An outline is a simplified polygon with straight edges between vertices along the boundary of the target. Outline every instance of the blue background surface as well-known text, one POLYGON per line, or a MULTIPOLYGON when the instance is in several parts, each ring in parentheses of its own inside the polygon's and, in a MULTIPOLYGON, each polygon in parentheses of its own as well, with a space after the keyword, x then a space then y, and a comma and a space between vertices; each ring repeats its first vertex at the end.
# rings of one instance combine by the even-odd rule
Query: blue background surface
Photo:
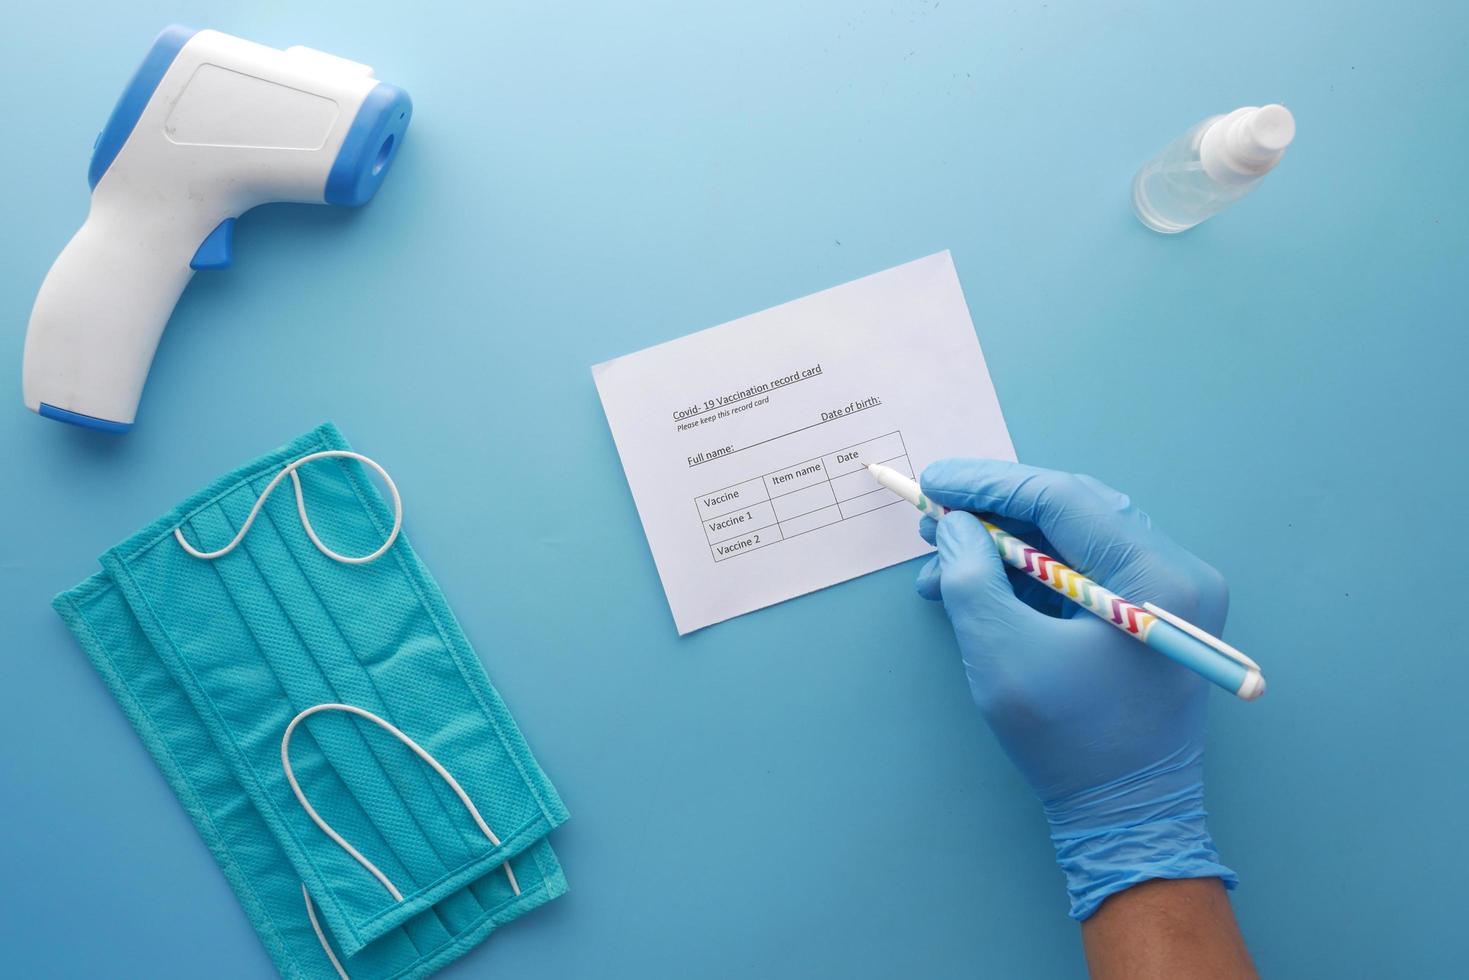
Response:
POLYGON ((0 34, 0 87, 9 93, 0 289, 0 446, 0 614, 7 675, 0 689, 2 971, 15 976, 263 977, 272 968, 219 870, 48 600, 96 569, 95 556, 218 474, 330 417, 400 482, 411 534, 574 817, 554 838, 573 890, 504 931, 447 972, 454 977, 1081 976, 1081 953, 1039 810, 974 713, 943 612, 913 596, 910 564, 677 639, 592 383, 590 364, 950 247, 1020 456, 1033 463, 1088 472, 1130 492, 1174 536, 1226 572, 1234 593, 1227 637, 1265 663, 1271 693, 1254 705, 1214 696, 1207 783, 1215 839, 1243 881, 1234 901, 1251 947, 1267 976, 1462 976, 1466 616, 1452 571, 1465 553, 1466 220, 1469 6, 1426 4, 1100 2, 719 4, 363 3, 18 4, 0 34), (301 43, 366 62, 414 96, 415 119, 382 193, 362 211, 277 205, 242 217, 233 269, 196 275, 165 334, 133 434, 112 438, 39 419, 22 408, 18 379, 24 327, 41 277, 86 214, 88 147, 155 32, 175 20, 279 46, 301 43), (1298 114, 1299 142, 1255 196, 1181 238, 1150 234, 1128 212, 1128 179, 1139 164, 1203 115, 1275 99, 1298 114), (526 495, 492 485, 506 471, 522 474, 559 505, 522 511, 526 495))

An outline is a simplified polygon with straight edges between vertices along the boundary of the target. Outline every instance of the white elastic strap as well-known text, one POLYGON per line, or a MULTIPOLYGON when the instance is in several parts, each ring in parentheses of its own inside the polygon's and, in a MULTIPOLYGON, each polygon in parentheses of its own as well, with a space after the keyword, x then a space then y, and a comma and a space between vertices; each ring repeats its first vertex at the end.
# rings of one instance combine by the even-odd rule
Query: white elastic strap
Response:
MULTIPOLYGON (((357 706, 339 703, 321 703, 299 712, 286 727, 280 749, 282 766, 288 782, 300 805, 316 825, 386 887, 395 900, 401 902, 404 897, 390 880, 369 860, 343 838, 319 815, 306 798, 293 773, 288 752, 290 739, 298 724, 311 715, 325 711, 341 711, 356 715, 373 722, 400 740, 431 767, 449 786, 464 805, 478 827, 493 845, 499 847, 501 843, 458 782, 436 759, 402 731, 378 715, 357 706)), ((521 895, 520 888, 508 860, 501 865, 515 895, 521 895)))
POLYGON ((369 457, 347 450, 327 450, 309 454, 290 462, 273 478, 260 495, 234 538, 221 549, 206 553, 198 551, 184 537, 181 528, 174 528, 174 536, 185 551, 195 558, 213 560, 229 553, 238 546, 258 515, 265 501, 284 477, 289 474, 293 482, 299 516, 305 532, 316 548, 329 558, 344 564, 361 564, 370 563, 385 553, 394 542, 400 531, 402 523, 402 504, 398 489, 385 469, 369 457), (394 512, 394 522, 388 537, 378 549, 369 554, 361 556, 344 556, 330 549, 319 539, 308 517, 301 484, 295 469, 314 460, 333 457, 354 459, 371 467, 382 477, 392 497, 394 512))
POLYGON ((304 883, 303 882, 301 888, 307 914, 311 925, 323 949, 341 980, 351 980, 331 948, 318 922, 312 900, 304 883))

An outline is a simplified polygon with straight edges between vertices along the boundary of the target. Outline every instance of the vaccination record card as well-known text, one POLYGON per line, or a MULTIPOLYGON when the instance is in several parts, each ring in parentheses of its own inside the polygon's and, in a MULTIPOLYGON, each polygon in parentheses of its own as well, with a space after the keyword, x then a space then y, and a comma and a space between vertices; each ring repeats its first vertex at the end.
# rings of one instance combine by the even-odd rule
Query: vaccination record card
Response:
POLYGON ((950 456, 1016 458, 950 254, 942 252, 592 367, 593 375, 678 632, 682 634, 933 551, 917 534, 917 512, 867 474, 866 463, 882 463, 913 477, 934 459, 950 456))

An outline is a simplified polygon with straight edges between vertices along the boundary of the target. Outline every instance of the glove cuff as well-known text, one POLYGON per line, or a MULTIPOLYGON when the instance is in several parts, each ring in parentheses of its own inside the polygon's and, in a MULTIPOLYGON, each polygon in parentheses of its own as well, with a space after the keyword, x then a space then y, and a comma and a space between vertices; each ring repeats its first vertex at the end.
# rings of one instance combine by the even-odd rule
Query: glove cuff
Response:
POLYGON ((1107 897, 1147 880, 1216 877, 1231 891, 1239 882, 1235 872, 1222 864, 1207 829, 1203 799, 1201 746, 1190 745, 1153 765, 1099 786, 1046 802, 1045 807, 1058 862, 1066 876, 1072 918, 1081 922, 1090 917, 1107 897))
POLYGON ((1205 811, 1199 809, 1138 825, 1105 828, 1079 836, 1066 836, 1053 826, 1052 838, 1060 867, 1066 875, 1071 918, 1081 922, 1090 917, 1107 897, 1147 880, 1216 877, 1231 891, 1239 883, 1236 873, 1222 864, 1207 830, 1205 811))

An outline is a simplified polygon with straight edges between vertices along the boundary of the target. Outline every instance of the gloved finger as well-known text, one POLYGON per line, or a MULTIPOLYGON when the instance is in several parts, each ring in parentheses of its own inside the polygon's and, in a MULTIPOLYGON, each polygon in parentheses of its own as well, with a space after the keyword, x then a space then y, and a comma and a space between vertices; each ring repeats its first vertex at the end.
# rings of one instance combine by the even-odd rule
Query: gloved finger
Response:
MULTIPOLYGON (((1051 616, 1062 616, 1065 602, 1059 594, 1023 572, 1006 565, 1005 571, 1015 595, 1032 608, 1051 616)), ((939 559, 935 555, 920 570, 915 586, 919 595, 930 600, 941 600, 939 559)), ((1043 551, 1052 547, 1034 527, 988 514, 988 519, 1043 551)), ((932 518, 925 516, 920 519, 919 534, 932 545, 936 541, 937 523, 932 518)))
MULTIPOLYGON (((1006 563, 1006 573, 1017 596, 1029 606, 1047 615, 1061 617, 1067 602, 1061 595, 1022 571, 1006 563)), ((1031 524, 991 513, 978 516, 1044 553, 1055 554, 1058 550, 1031 524)))
POLYGON ((1076 474, 1076 478, 1087 486, 1102 499, 1110 504, 1116 510, 1137 520, 1145 527, 1151 529, 1152 523, 1149 515, 1134 505, 1129 495, 1116 490, 1103 482, 1087 474, 1076 474))
MULTIPOLYGON (((978 515, 983 519, 992 523, 1030 545, 1044 552, 1052 553, 1056 550, 1034 526, 1026 522, 1015 520, 991 513, 983 513, 978 515)), ((936 544, 937 521, 925 515, 920 517, 918 530, 921 537, 931 545, 936 544)))
POLYGON ((919 519, 918 531, 920 535, 925 541, 931 545, 936 544, 936 536, 937 522, 931 517, 924 515, 919 519))
POLYGON ((993 627, 1010 634, 1043 615, 1023 603, 1014 593, 1004 565, 990 536, 974 515, 961 512, 948 515, 938 524, 937 541, 941 583, 941 598, 956 630, 973 635, 986 633, 993 627))
POLYGON ((915 589, 922 598, 932 601, 940 601, 942 597, 941 586, 940 562, 937 555, 932 555, 920 568, 915 585, 915 589))
POLYGON ((1062 595, 1020 570, 1014 568, 1006 564, 1005 571, 1015 595, 1028 606, 1048 616, 1062 617, 1067 600, 1062 595))
POLYGON ((1035 526, 1027 522, 1017 520, 992 513, 982 513, 978 515, 984 520, 993 524, 1039 550, 1055 552, 1055 548, 1035 526))
POLYGON ((1000 460, 952 459, 933 463, 924 470, 920 481, 925 494, 938 504, 957 510, 992 513, 1034 525, 1056 548, 1055 556, 1104 582, 1130 560, 1148 532, 1146 528, 1123 517, 1085 483, 1070 474, 1000 460))

